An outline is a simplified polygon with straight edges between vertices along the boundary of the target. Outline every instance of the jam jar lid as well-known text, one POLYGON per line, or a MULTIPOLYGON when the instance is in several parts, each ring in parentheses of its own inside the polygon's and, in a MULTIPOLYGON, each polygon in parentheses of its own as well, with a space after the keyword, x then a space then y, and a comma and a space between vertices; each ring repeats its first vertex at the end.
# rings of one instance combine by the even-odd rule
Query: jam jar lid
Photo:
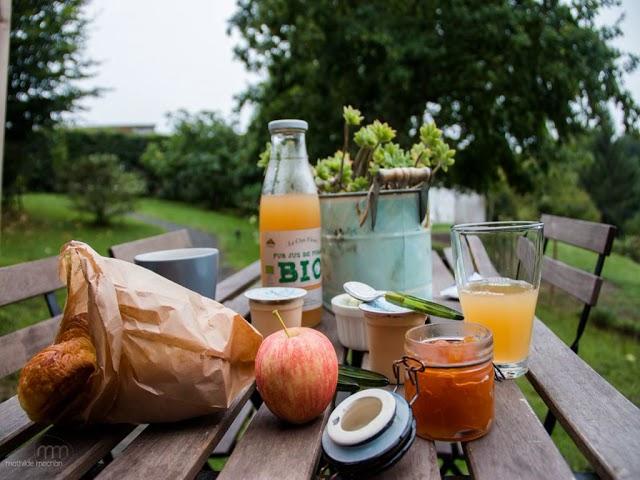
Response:
MULTIPOLYGON (((339 404, 330 417, 322 437, 322 446, 326 460, 345 478, 363 478, 386 469, 395 464, 409 449, 416 437, 416 423, 409 405, 405 399, 398 394, 379 389, 368 389, 347 398, 344 402, 352 403, 341 409, 339 404), (393 397, 393 414, 383 428, 372 435, 356 444, 346 445, 335 442, 332 438, 329 427, 332 423, 343 421, 351 406, 356 407, 361 404, 363 398, 374 397, 371 392, 379 390, 393 397)), ((361 426, 362 431, 367 429, 371 423, 375 423, 379 417, 385 415, 384 408, 380 408, 380 413, 365 425, 361 426)))

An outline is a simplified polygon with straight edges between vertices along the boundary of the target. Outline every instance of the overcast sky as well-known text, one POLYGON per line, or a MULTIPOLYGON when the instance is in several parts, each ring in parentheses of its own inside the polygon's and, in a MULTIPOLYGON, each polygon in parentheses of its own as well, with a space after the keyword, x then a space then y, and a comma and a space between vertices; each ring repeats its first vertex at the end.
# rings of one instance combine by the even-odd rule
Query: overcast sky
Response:
MULTIPOLYGON (((89 28, 86 56, 102 63, 96 68, 97 75, 87 84, 110 89, 99 98, 85 100, 84 105, 87 110, 74 116, 76 123, 84 125, 105 125, 143 123, 155 124, 160 131, 169 130, 164 114, 183 108, 193 112, 200 110, 217 110, 230 119, 234 105, 234 96, 257 78, 245 71, 243 65, 233 58, 232 50, 239 38, 227 36, 227 21, 235 10, 235 0, 93 0, 88 7, 88 12, 93 21, 89 28)), ((610 9, 602 15, 601 22, 612 23, 624 10, 626 18, 622 25, 624 37, 616 40, 615 45, 625 51, 640 53, 640 0, 624 0, 621 8, 610 9)), ((640 102, 640 71, 626 78, 626 85, 632 92, 636 100, 640 102)), ((246 124, 250 112, 244 111, 241 117, 241 124, 246 124)))

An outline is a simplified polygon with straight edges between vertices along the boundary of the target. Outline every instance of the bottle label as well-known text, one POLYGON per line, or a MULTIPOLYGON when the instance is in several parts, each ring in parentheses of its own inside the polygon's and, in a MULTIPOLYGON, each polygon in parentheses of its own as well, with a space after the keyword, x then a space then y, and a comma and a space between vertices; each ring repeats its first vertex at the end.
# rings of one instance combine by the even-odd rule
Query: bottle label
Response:
POLYGON ((260 232, 261 250, 261 263, 264 286, 281 286, 305 288, 308 292, 304 299, 303 311, 316 309, 322 306, 321 269, 321 228, 308 229, 260 232))

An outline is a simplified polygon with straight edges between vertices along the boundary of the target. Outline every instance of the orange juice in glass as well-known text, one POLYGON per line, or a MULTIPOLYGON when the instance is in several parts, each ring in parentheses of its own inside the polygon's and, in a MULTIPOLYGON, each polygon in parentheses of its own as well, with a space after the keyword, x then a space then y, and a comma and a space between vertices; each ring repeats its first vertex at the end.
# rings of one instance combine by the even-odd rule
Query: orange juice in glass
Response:
POLYGON ((321 239, 320 205, 314 180, 308 162, 305 141, 306 122, 299 120, 277 120, 269 123, 272 149, 263 184, 259 214, 261 277, 263 286, 296 287, 306 289, 308 293, 304 298, 302 325, 308 327, 317 325, 321 321, 322 309, 322 285, 320 251, 321 239))
POLYGON ((466 321, 482 324, 492 330, 494 342, 494 362, 507 378, 516 378, 526 373, 528 357, 540 281, 543 237, 543 225, 538 222, 491 222, 487 223, 456 225, 452 229, 455 274, 461 305, 466 321))
POLYGON ((526 359, 528 354, 532 328, 538 292, 529 282, 499 278, 489 279, 469 283, 459 291, 460 300, 466 321, 482 324, 490 329, 494 335, 494 359, 496 363, 501 364, 518 363, 526 359))

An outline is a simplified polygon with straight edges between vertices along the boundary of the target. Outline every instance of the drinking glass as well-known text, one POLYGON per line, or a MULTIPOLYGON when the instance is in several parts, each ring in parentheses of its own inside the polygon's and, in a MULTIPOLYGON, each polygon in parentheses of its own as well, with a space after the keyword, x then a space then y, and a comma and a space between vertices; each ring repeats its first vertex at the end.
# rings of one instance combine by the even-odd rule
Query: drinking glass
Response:
POLYGON ((506 378, 516 378, 527 373, 527 361, 540 282, 543 241, 543 224, 539 222, 515 221, 462 224, 453 226, 451 234, 454 257, 455 277, 462 309, 466 321, 482 324, 492 330, 494 341, 494 362, 506 378))

